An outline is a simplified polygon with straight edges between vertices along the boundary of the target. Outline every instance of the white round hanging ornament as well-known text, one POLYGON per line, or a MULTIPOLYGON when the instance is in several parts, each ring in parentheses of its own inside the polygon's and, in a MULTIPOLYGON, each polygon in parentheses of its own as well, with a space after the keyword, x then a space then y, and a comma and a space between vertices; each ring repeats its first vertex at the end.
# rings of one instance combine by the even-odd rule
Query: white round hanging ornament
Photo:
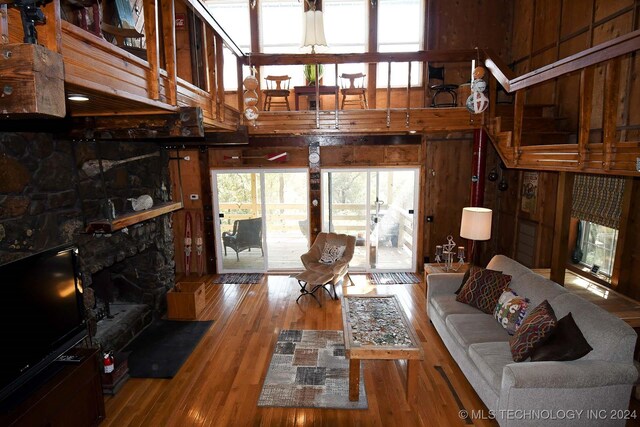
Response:
POLYGON ((466 107, 471 113, 478 114, 484 112, 488 107, 489 103, 489 99, 481 92, 473 92, 467 99, 466 103, 466 107))

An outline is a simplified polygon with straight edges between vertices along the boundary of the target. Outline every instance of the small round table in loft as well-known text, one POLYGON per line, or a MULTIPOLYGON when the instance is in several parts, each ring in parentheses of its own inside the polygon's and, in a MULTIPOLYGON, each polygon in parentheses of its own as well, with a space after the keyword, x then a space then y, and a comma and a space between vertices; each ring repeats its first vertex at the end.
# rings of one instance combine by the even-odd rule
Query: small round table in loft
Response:
POLYGON ((333 277, 332 273, 317 272, 312 270, 306 270, 295 276, 300 287, 301 295, 296 300, 297 304, 300 298, 306 295, 310 295, 317 301, 320 306, 322 306, 319 300, 314 293, 320 289, 324 289, 332 299, 338 299, 337 294, 335 289, 335 285, 331 284, 333 277), (331 285, 333 289, 333 297, 330 290, 325 286, 331 285))

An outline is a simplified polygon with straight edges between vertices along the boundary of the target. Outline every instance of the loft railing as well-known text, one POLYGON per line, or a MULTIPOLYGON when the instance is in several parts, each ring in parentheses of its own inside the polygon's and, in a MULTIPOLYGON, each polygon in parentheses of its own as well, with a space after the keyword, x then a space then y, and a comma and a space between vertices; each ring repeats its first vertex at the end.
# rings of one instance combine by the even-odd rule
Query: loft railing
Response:
MULTIPOLYGON (((640 50, 640 29, 522 75, 515 77, 509 68, 490 50, 483 51, 484 62, 494 78, 507 92, 514 94, 512 131, 501 132, 499 118, 495 117, 495 101, 489 115, 489 133, 503 161, 510 167, 546 170, 564 170, 637 176, 640 171, 640 140, 619 141, 618 134, 624 135, 617 124, 621 75, 621 61, 623 56, 640 50), (579 101, 577 143, 522 146, 524 123, 526 90, 541 84, 575 72, 580 72, 579 101), (599 141, 591 141, 591 127, 594 99, 595 66, 604 63, 605 68, 602 104, 602 131, 599 141)), ((632 125, 622 130, 640 129, 640 124, 632 125)))

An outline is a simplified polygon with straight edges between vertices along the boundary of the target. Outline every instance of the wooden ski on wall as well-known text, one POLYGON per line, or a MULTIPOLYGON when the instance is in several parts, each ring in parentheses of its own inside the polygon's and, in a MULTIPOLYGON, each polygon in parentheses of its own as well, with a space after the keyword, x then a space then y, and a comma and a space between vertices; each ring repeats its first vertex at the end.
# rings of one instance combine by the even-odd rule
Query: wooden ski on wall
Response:
POLYGON ((185 224, 184 247, 184 252, 185 272, 186 276, 190 274, 190 266, 192 247, 192 218, 190 212, 186 212, 185 217, 185 224))
POLYGON ((200 212, 197 212, 195 219, 196 223, 195 244, 196 255, 197 271, 200 276, 204 274, 203 234, 202 216, 200 212))

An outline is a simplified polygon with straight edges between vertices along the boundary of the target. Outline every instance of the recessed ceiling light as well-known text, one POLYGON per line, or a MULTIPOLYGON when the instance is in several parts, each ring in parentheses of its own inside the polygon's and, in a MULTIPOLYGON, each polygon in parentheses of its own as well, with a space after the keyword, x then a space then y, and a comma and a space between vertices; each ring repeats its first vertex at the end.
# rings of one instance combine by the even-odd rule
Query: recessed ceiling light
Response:
POLYGON ((69 94, 67 97, 68 100, 73 101, 81 102, 88 101, 89 99, 89 97, 85 95, 81 94, 69 94))
POLYGON ((410 134, 414 134, 418 131, 414 130, 410 130, 409 132, 410 134))

